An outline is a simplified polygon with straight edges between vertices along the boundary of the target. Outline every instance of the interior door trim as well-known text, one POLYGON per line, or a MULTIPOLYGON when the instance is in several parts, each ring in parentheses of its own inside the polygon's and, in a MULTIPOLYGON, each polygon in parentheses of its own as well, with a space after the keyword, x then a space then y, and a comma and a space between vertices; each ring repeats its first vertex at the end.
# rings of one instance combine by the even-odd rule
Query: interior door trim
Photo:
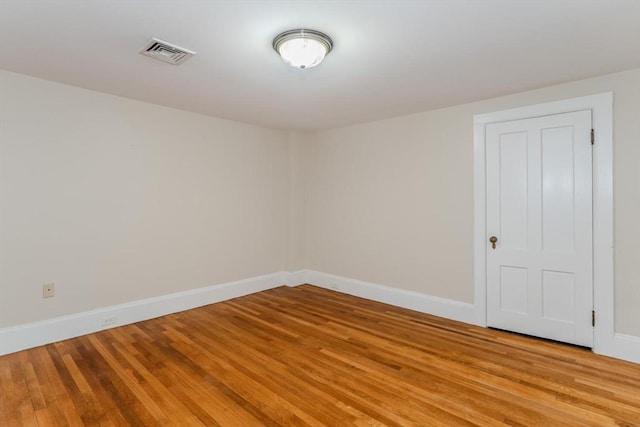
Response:
POLYGON ((476 325, 487 326, 486 281, 486 252, 488 247, 486 229, 486 154, 485 128, 487 124, 591 109, 595 138, 593 149, 593 271, 594 307, 597 318, 594 334, 593 352, 617 357, 615 346, 614 303, 614 281, 613 196, 613 92, 597 94, 483 114, 474 115, 474 302, 476 325))

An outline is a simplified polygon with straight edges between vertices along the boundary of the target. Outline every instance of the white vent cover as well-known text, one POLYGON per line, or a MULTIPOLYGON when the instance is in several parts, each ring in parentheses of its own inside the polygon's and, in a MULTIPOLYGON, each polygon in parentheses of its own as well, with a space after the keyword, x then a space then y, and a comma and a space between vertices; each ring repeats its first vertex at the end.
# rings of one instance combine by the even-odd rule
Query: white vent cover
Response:
POLYGON ((182 48, 154 37, 140 51, 141 54, 172 64, 178 65, 197 53, 183 48, 182 48))

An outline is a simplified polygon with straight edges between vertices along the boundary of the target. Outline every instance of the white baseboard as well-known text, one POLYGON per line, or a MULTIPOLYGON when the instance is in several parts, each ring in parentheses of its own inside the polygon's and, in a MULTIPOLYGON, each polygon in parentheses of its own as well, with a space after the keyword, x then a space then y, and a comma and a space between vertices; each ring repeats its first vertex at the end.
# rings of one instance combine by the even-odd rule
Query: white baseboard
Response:
POLYGON ((0 328, 0 355, 8 354, 22 350, 111 328, 141 321, 214 303, 281 286, 285 283, 282 279, 288 278, 288 273, 280 272, 237 281, 156 297, 131 302, 37 322, 10 327, 0 328), (102 326, 105 318, 115 318, 115 322, 107 326, 102 326))
POLYGON ((360 297, 441 317, 473 324, 475 320, 475 310, 473 304, 466 303, 407 290, 400 289, 367 282, 319 272, 311 270, 306 270, 306 283, 360 297))
POLYGON ((614 333, 613 348, 607 349, 606 355, 617 358, 640 364, 640 337, 637 336, 619 333, 614 333))
MULTIPOLYGON (((303 270, 296 273, 297 277, 305 279, 307 283, 324 288, 357 296, 409 309, 467 323, 485 327, 487 326, 479 323, 476 308, 471 304, 381 285, 310 270, 303 270)), ((598 348, 596 353, 640 364, 640 337, 618 333, 614 333, 612 338, 598 348)))
POLYGON ((307 270, 301 270, 294 272, 289 272, 285 273, 284 281, 282 282, 288 286, 295 286, 303 284, 308 283, 307 278, 307 270))
MULTIPOLYGON (((302 270, 294 272, 282 272, 141 300, 32 323, 10 327, 0 328, 0 356, 22 350, 111 328, 141 321, 238 297, 284 285, 295 286, 306 283, 320 287, 417 311, 471 324, 478 324, 474 305, 467 303, 329 274, 311 270, 302 270), (105 318, 116 318, 115 323, 106 326, 102 323, 105 318)), ((615 332, 607 341, 600 346, 596 353, 640 364, 640 337, 615 332)))

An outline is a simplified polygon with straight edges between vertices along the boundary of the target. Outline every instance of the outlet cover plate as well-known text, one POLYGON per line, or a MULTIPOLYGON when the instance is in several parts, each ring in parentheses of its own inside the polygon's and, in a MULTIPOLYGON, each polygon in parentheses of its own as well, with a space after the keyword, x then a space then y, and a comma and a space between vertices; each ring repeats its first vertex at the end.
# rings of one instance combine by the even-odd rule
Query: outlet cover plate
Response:
POLYGON ((42 285, 42 297, 45 298, 51 298, 55 296, 55 284, 53 283, 46 283, 42 285))
POLYGON ((117 322, 117 316, 113 315, 113 316, 102 317, 101 322, 102 327, 106 327, 115 325, 117 322))

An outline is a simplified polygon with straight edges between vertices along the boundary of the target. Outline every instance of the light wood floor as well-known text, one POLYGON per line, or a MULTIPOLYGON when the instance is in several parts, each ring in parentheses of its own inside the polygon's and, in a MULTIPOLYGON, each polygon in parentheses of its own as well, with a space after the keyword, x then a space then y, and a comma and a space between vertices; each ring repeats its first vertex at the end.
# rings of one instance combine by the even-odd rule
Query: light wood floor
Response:
POLYGON ((296 425, 367 426, 396 425, 439 426, 474 425, 573 426, 640 425, 640 365, 594 355, 587 350, 463 324, 305 285, 294 288, 283 287, 241 298, 0 357, 0 426, 131 425, 211 426, 296 425))

